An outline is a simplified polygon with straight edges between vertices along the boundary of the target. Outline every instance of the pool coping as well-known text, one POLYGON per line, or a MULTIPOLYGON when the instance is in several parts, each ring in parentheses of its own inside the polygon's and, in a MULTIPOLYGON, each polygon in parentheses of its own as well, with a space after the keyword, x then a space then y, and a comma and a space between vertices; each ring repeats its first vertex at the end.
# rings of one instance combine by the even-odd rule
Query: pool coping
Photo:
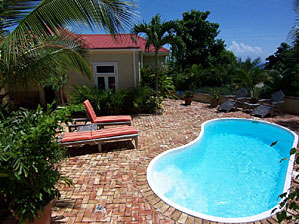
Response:
MULTIPOLYGON (((144 194, 145 198, 149 199, 149 202, 154 205, 157 209, 163 212, 167 212, 170 206, 186 215, 198 219, 209 220, 209 221, 229 223, 237 223, 256 222, 261 220, 270 218, 275 220, 277 218, 273 217, 278 211, 283 210, 279 208, 279 204, 265 212, 261 213, 257 215, 239 218, 223 218, 207 215, 197 212, 191 210, 183 207, 173 202, 164 196, 153 187, 151 183, 151 178, 148 174, 152 169, 154 164, 157 160, 163 156, 172 152, 179 151, 184 149, 198 141, 203 136, 204 132, 204 127, 207 123, 218 120, 244 120, 257 122, 264 123, 286 130, 293 134, 294 138, 293 147, 297 147, 298 141, 298 135, 294 132, 280 125, 266 121, 258 120, 254 119, 236 118, 221 118, 209 120, 201 124, 201 130, 199 135, 192 141, 185 145, 176 148, 170 149, 154 157, 148 164, 147 171, 144 178, 147 180, 148 186, 143 185, 141 188, 141 192, 144 194), (273 213, 271 211, 276 208, 278 209, 273 213), (153 196, 156 195, 156 197, 153 196)), ((289 160, 286 176, 283 192, 288 192, 291 185, 292 175, 295 155, 292 155, 289 160)))

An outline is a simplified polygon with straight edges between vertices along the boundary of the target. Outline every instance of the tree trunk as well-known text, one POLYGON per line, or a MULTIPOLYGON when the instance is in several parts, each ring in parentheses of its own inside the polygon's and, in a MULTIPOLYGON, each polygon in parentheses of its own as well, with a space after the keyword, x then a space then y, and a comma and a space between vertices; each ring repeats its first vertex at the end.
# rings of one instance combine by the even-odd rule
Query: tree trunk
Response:
POLYGON ((158 50, 160 49, 155 49, 155 74, 156 72, 155 77, 155 81, 156 95, 158 98, 159 94, 158 79, 158 50))
POLYGON ((64 106, 65 104, 63 94, 63 88, 59 88, 59 90, 57 91, 55 91, 55 96, 57 105, 61 105, 64 106))
POLYGON ((64 93, 63 88, 64 87, 60 88, 59 93, 60 91, 61 105, 64 106, 65 105, 64 98, 64 93))

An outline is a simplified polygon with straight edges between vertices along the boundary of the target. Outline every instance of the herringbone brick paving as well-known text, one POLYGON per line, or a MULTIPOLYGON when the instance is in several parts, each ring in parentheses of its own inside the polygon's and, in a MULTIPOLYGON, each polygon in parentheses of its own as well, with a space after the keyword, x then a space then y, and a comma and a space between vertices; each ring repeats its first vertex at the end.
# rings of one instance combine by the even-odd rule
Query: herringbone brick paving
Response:
MULTIPOLYGON (((183 145, 195 139, 200 132, 200 125, 205 121, 216 118, 227 117, 254 118, 247 114, 240 111, 225 113, 216 113, 216 108, 209 108, 207 104, 193 102, 191 106, 184 106, 180 100, 165 100, 163 104, 163 113, 156 115, 140 115, 133 117, 133 124, 139 131, 139 147, 135 149, 130 141, 104 144, 102 153, 97 153, 97 146, 91 146, 75 147, 70 149, 71 156, 60 165, 62 174, 72 179, 74 184, 70 186, 60 186, 61 197, 53 209, 52 219, 57 223, 151 223, 155 224, 178 223, 200 223, 215 224, 211 222, 190 216, 177 210, 161 201, 150 189, 146 180, 146 168, 151 159, 165 150, 183 145), (96 206, 102 206, 105 211, 97 211, 96 206)), ((299 133, 299 117, 291 115, 282 115, 272 118, 264 119, 287 127, 299 133)), ((275 219, 271 218, 255 223, 277 223, 275 219)))

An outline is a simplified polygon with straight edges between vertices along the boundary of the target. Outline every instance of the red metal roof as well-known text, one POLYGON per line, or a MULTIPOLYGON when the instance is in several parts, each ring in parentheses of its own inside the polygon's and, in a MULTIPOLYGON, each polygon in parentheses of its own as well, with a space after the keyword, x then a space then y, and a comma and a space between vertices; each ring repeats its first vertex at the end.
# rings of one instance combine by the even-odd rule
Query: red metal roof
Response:
MULTIPOLYGON (((85 43, 85 47, 88 49, 140 49, 144 52, 154 52, 154 47, 152 46, 149 47, 149 50, 145 48, 146 44, 146 40, 142 37, 138 36, 136 42, 134 40, 134 35, 132 40, 132 34, 119 34, 114 36, 114 37, 109 34, 81 34, 79 35, 78 35, 83 41, 85 43)), ((169 50, 163 47, 161 48, 160 48, 159 52, 169 52, 169 50)))

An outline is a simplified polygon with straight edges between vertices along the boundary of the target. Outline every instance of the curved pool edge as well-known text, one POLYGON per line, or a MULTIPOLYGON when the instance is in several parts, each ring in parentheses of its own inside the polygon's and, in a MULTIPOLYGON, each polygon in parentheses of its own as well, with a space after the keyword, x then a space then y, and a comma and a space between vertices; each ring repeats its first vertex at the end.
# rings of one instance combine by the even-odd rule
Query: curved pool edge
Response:
MULTIPOLYGON (((181 206, 167 198, 154 187, 153 184, 152 176, 148 174, 152 173, 153 167, 159 159, 167 154, 172 153, 176 153, 177 151, 186 150, 190 146, 194 144, 201 139, 204 133, 206 124, 214 121, 221 120, 242 120, 258 122, 263 123, 274 126, 287 131, 291 133, 294 137, 294 141, 292 147, 292 148, 297 147, 298 141, 298 135, 294 132, 287 128, 277 124, 266 121, 257 120, 253 119, 235 118, 217 118, 219 119, 214 119, 206 121, 201 124, 201 128, 200 133, 197 138, 185 145, 176 148, 170 149, 160 154, 150 161, 146 171, 146 177, 148 184, 153 192, 163 201, 167 204, 191 216, 197 217, 203 219, 216 222, 229 223, 240 223, 253 222, 265 219, 271 217, 284 208, 279 209, 279 203, 274 207, 264 212, 257 215, 237 218, 225 218, 207 215, 199 212, 197 212, 181 206), (272 213, 273 209, 276 209, 276 211, 272 213)), ((289 160, 284 186, 283 192, 288 192, 291 185, 292 175, 294 163, 295 155, 291 155, 289 160)))

